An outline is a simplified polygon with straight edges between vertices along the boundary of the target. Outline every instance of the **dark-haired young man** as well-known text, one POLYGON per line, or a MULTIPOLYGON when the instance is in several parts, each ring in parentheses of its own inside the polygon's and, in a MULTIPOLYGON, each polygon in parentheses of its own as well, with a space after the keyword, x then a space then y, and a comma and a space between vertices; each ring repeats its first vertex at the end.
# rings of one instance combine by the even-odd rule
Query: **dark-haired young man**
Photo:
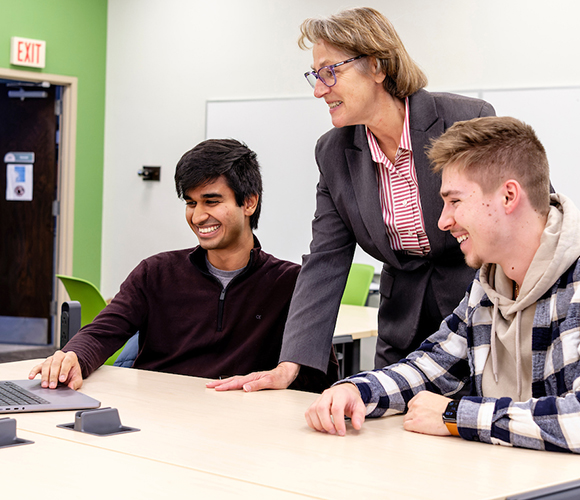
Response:
MULTIPOLYGON (((229 139, 204 141, 183 155, 176 167, 175 180, 178 196, 186 202, 186 220, 200 242, 196 248, 161 253, 144 260, 131 272, 110 304, 91 323, 82 329, 59 351, 32 369, 29 379, 41 373, 42 386, 53 388, 60 382, 78 390, 82 381, 101 365, 135 333, 139 331, 139 351, 132 367, 215 379, 255 371, 272 369, 277 365, 286 317, 299 269, 297 264, 280 260, 262 251, 252 230, 257 228, 261 205, 262 181, 256 154, 239 141, 229 139)), ((330 384, 323 373, 312 371, 296 381, 294 388, 319 392, 330 384)))

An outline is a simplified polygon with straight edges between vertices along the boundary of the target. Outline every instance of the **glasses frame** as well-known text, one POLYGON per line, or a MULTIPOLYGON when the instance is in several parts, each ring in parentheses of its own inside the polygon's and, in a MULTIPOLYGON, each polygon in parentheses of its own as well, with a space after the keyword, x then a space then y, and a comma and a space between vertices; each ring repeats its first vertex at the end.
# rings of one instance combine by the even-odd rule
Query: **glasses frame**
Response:
POLYGON ((317 71, 314 70, 304 73, 304 76, 311 87, 315 89, 316 80, 320 80, 325 86, 329 87, 333 87, 337 83, 337 79, 336 74, 334 70, 335 68, 362 58, 367 56, 363 54, 358 56, 342 61, 332 65, 325 66, 321 68, 317 71), (326 69, 329 70, 333 77, 334 81, 332 84, 328 84, 319 74, 319 72, 326 69), (309 76, 314 76, 315 80, 313 84, 309 79, 309 76))

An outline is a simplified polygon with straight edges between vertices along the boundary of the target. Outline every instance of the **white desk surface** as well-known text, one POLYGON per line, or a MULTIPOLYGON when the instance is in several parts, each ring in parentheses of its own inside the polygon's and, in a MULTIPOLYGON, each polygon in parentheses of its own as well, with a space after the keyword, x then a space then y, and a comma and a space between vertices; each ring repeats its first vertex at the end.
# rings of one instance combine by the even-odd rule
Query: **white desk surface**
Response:
POLYGON ((354 340, 368 337, 377 336, 378 328, 378 308, 373 307, 359 306, 341 304, 339 311, 334 335, 351 335, 354 340))
MULTIPOLYGON (((75 491, 81 498, 96 498, 105 494, 112 498, 294 498, 299 497, 333 499, 372 498, 407 499, 498 499, 513 494, 580 478, 580 455, 518 449, 464 441, 459 438, 426 436, 403 431, 401 415, 366 421, 361 431, 349 430, 344 438, 314 432, 305 425, 304 412, 317 395, 293 391, 233 392, 219 393, 205 388, 203 379, 122 368, 103 366, 84 382, 82 391, 100 400, 103 405, 118 408, 123 425, 141 428, 140 432, 100 437, 57 428, 57 424, 73 422, 75 412, 58 412, 15 414, 19 437, 33 440, 36 444, 0 449, 4 477, 22 478, 34 491, 49 498, 75 491)), ((0 364, 0 379, 25 379, 34 361, 0 364)), ((7 498, 13 490, 3 482, 2 491, 7 498)))

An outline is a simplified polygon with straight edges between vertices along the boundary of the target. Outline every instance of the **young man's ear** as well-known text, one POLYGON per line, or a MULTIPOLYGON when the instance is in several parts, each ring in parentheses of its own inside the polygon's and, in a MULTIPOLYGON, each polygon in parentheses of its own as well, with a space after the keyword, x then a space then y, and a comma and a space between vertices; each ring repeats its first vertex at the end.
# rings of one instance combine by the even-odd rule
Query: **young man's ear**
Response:
POLYGON ((249 216, 253 215, 257 207, 258 201, 260 196, 256 194, 252 194, 247 197, 244 202, 243 209, 244 207, 244 215, 249 216))
POLYGON ((508 179, 510 180, 505 181, 502 187, 503 205, 507 214, 512 213, 521 201, 523 193, 522 188, 518 181, 513 179, 508 179))

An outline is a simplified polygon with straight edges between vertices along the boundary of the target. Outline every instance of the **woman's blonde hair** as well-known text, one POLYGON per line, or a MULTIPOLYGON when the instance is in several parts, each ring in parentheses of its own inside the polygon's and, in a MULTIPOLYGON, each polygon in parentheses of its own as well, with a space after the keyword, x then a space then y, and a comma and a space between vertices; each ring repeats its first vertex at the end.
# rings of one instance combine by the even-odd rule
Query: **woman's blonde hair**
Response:
POLYGON ((354 56, 362 54, 376 58, 379 71, 383 72, 386 76, 383 84, 385 89, 390 95, 402 99, 411 95, 427 85, 427 79, 425 75, 415 62, 411 59, 393 26, 387 18, 374 9, 365 7, 345 10, 326 18, 310 18, 304 21, 300 27, 301 35, 298 41, 299 47, 305 50, 309 49, 306 42, 313 44, 323 41, 354 56))

